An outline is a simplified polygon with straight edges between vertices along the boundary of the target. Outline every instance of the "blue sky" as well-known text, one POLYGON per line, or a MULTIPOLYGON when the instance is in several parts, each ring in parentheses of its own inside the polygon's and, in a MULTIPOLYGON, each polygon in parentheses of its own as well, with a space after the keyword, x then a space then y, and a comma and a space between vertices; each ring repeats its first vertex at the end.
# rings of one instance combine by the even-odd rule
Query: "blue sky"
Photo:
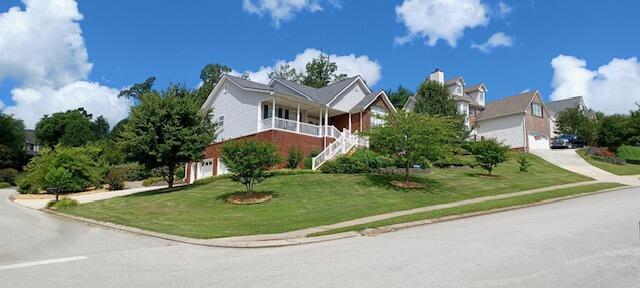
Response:
MULTIPOLYGON (((0 81, 0 100, 6 111, 24 119, 29 126, 39 114, 50 113, 54 106, 58 109, 69 108, 83 102, 82 95, 69 96, 66 87, 78 81, 96 84, 82 91, 112 97, 115 90, 156 75, 158 87, 164 87, 170 83, 185 83, 190 87, 198 84, 199 71, 206 63, 224 63, 239 72, 252 71, 275 65, 277 61, 292 61, 307 49, 316 49, 340 56, 355 54, 354 58, 375 63, 380 67, 372 88, 387 89, 402 85, 413 90, 426 75, 437 67, 445 71, 447 78, 461 74, 468 83, 484 82, 489 87, 488 100, 495 100, 530 89, 539 89, 546 98, 559 99, 582 93, 597 109, 609 112, 624 112, 624 106, 612 106, 602 94, 626 79, 636 80, 640 73, 637 59, 640 43, 636 29, 640 24, 636 11, 640 10, 640 1, 618 1, 613 5, 606 1, 505 0, 501 1, 477 0, 451 0, 452 14, 436 11, 406 10, 417 15, 403 15, 396 10, 410 4, 423 7, 439 0, 375 1, 337 0, 330 1, 309 0, 300 11, 292 11, 284 16, 273 16, 275 12, 261 6, 262 0, 245 1, 253 5, 254 10, 241 0, 215 1, 183 1, 178 5, 163 1, 112 1, 81 1, 76 8, 82 19, 72 15, 67 24, 78 23, 88 58, 58 65, 54 72, 29 78, 28 72, 16 72, 13 54, 23 54, 20 59, 32 59, 28 53, 44 53, 30 46, 42 43, 37 36, 3 33, 3 26, 14 24, 0 19, 0 43, 20 38, 27 46, 0 47, 0 81), (511 45, 496 47, 484 52, 471 46, 485 42, 499 31, 511 39, 511 45), (77 76, 51 84, 44 80, 70 65, 77 76), (441 38, 432 46, 426 42, 433 34, 458 32, 454 46, 441 38), (34 102, 24 98, 46 98, 50 94, 57 94, 55 103, 66 103, 33 108, 34 102), (444 18, 451 30, 434 32, 432 15, 444 18), (418 30, 405 44, 396 40, 408 35, 412 25, 418 30), (27 88, 43 92, 37 96, 13 90, 27 88), (461 21, 456 16, 464 7, 471 7, 461 21), (402 17, 414 17, 414 23, 409 25, 402 17), (557 60, 554 68, 551 61, 560 55, 566 56, 557 60), (477 5, 481 5, 484 13, 477 15, 477 5), (89 70, 82 64, 93 63, 89 70)), ((613 92, 626 106, 640 100, 640 89, 613 92)), ((25 11, 25 2, 5 0, 0 3, 0 13, 6 13, 11 7, 25 11)), ((111 121, 119 120, 125 112, 112 113, 95 109, 93 113, 111 115, 111 121)), ((73 9, 74 0, 54 0, 64 4, 66 9, 73 9)), ((38 13, 22 16, 36 18, 38 13)))

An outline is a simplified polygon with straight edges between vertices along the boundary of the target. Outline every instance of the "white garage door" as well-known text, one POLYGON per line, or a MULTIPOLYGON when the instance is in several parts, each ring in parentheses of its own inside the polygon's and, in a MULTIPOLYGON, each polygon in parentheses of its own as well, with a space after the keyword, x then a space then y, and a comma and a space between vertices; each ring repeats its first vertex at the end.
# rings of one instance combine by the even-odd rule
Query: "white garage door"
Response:
POLYGON ((220 175, 227 174, 229 173, 228 169, 221 159, 222 158, 218 158, 217 161, 217 174, 215 175, 220 175))
POLYGON ((199 168, 200 174, 198 178, 200 179, 202 178, 214 176, 213 175, 212 171, 213 172, 212 168, 213 158, 209 158, 211 159, 205 159, 200 162, 200 166, 199 168))
POLYGON ((528 137, 529 149, 537 150, 541 150, 541 149, 545 150, 549 150, 550 148, 550 144, 549 139, 543 136, 536 136, 529 134, 528 137))

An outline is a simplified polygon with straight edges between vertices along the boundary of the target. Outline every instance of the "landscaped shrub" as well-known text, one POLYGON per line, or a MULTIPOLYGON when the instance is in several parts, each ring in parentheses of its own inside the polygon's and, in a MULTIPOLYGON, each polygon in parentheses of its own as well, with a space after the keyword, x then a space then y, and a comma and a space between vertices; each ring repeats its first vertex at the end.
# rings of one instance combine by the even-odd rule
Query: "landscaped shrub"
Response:
POLYGON ((165 180, 161 177, 150 177, 150 178, 143 180, 142 185, 145 187, 153 186, 154 185, 164 181, 165 180))
POLYGON ((304 158, 303 163, 304 170, 305 169, 312 169, 312 158, 317 156, 320 152, 316 151, 318 150, 314 150, 310 152, 308 156, 304 158))
POLYGON ((277 152, 277 148, 272 144, 254 141, 231 141, 222 146, 222 160, 232 174, 231 179, 232 181, 244 184, 248 197, 253 193, 255 184, 256 184, 273 175, 266 171, 279 163, 283 160, 277 152))
POLYGON ((0 189, 5 188, 11 187, 11 184, 10 184, 6 182, 0 182, 0 189))
POLYGON ((640 147, 636 146, 623 145, 617 149, 617 156, 623 159, 628 163, 636 164, 640 164, 640 147))
POLYGON ((492 174, 493 169, 508 159, 508 155, 509 147, 499 142, 495 139, 485 139, 487 140, 482 140, 472 143, 471 148, 471 152, 473 153, 477 163, 481 167, 489 173, 487 174, 492 174))
POLYGON ((47 208, 56 210, 57 209, 69 207, 74 207, 79 205, 78 201, 74 199, 65 197, 57 201, 56 200, 52 200, 47 203, 47 208))
POLYGON ((625 165, 626 161, 623 159, 617 156, 606 148, 598 147, 590 147, 585 151, 586 155, 590 157, 592 159, 608 163, 616 164, 621 165, 625 165))
POLYGON ((0 169, 0 182, 6 182, 10 184, 15 184, 18 173, 19 172, 15 169, 11 168, 0 169))
POLYGON ((287 162, 287 168, 292 169, 297 169, 303 157, 302 151, 298 148, 293 147, 288 151, 287 162))
POLYGON ((184 179, 185 177, 185 167, 183 164, 176 169, 176 179, 184 179))
MULTIPOLYGON (((88 156, 88 150, 82 147, 70 147, 58 146, 55 150, 43 149, 36 155, 26 167, 26 173, 18 182, 20 193, 37 193, 48 187, 46 179, 49 173, 55 169, 61 168, 70 173, 71 177, 60 192, 74 192, 83 191, 90 187, 99 186, 103 178, 101 174, 104 169, 102 165, 98 163, 88 156)), ((64 174, 61 169, 59 174, 64 174)))
POLYGON ((368 173, 372 170, 364 163, 350 157, 346 156, 340 156, 333 160, 328 161, 323 164, 320 169, 323 173, 344 174, 353 174, 368 173))
POLYGON ((529 159, 526 154, 522 153, 524 154, 520 154, 518 159, 519 167, 519 171, 522 172, 528 172, 528 168, 531 166, 529 159))
POLYGON ((128 164, 123 164, 111 166, 108 173, 112 172, 117 170, 119 174, 123 177, 124 181, 140 181, 145 179, 151 176, 151 172, 146 169, 143 165, 136 163, 126 163, 128 164))
POLYGON ((362 163, 371 170, 380 169, 393 166, 395 164, 393 160, 389 158, 383 156, 371 150, 367 149, 357 149, 350 157, 355 161, 362 163))
POLYGON ((109 185, 108 189, 113 191, 114 190, 120 190, 124 189, 124 183, 126 179, 125 172, 125 170, 115 167, 110 170, 105 177, 104 182, 109 185))

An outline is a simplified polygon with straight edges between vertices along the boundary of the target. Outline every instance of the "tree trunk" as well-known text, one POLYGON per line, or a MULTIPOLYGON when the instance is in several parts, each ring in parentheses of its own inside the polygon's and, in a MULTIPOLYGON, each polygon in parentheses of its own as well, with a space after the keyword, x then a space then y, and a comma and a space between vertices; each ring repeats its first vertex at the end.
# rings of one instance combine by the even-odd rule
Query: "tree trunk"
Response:
POLYGON ((410 167, 407 165, 405 168, 405 183, 407 183, 408 185, 409 181, 409 175, 410 167))
POLYGON ((170 164, 168 167, 168 178, 167 180, 168 184, 168 188, 172 188, 174 185, 174 178, 176 167, 176 165, 174 164, 170 164))

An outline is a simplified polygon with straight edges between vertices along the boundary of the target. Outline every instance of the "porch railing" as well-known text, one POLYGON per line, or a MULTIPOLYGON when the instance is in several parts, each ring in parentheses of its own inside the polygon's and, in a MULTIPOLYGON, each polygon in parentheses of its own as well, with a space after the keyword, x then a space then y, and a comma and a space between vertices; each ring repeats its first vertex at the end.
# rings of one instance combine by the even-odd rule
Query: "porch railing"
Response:
MULTIPOLYGON (((292 120, 285 119, 276 117, 274 121, 270 116, 269 118, 263 119, 260 120, 260 131, 271 129, 277 129, 284 130, 307 135, 317 136, 321 136, 325 135, 325 126, 316 125, 307 123, 299 122, 292 120)), ((326 130, 326 136, 336 138, 336 139, 340 137, 341 133, 338 129, 333 126, 328 126, 326 130)))
POLYGON ((357 135, 352 134, 349 130, 345 129, 341 132, 337 131, 340 135, 335 141, 328 146, 320 153, 315 157, 312 158, 312 170, 316 170, 327 161, 331 160, 340 155, 346 154, 349 151, 355 147, 368 147, 368 139, 357 135))

